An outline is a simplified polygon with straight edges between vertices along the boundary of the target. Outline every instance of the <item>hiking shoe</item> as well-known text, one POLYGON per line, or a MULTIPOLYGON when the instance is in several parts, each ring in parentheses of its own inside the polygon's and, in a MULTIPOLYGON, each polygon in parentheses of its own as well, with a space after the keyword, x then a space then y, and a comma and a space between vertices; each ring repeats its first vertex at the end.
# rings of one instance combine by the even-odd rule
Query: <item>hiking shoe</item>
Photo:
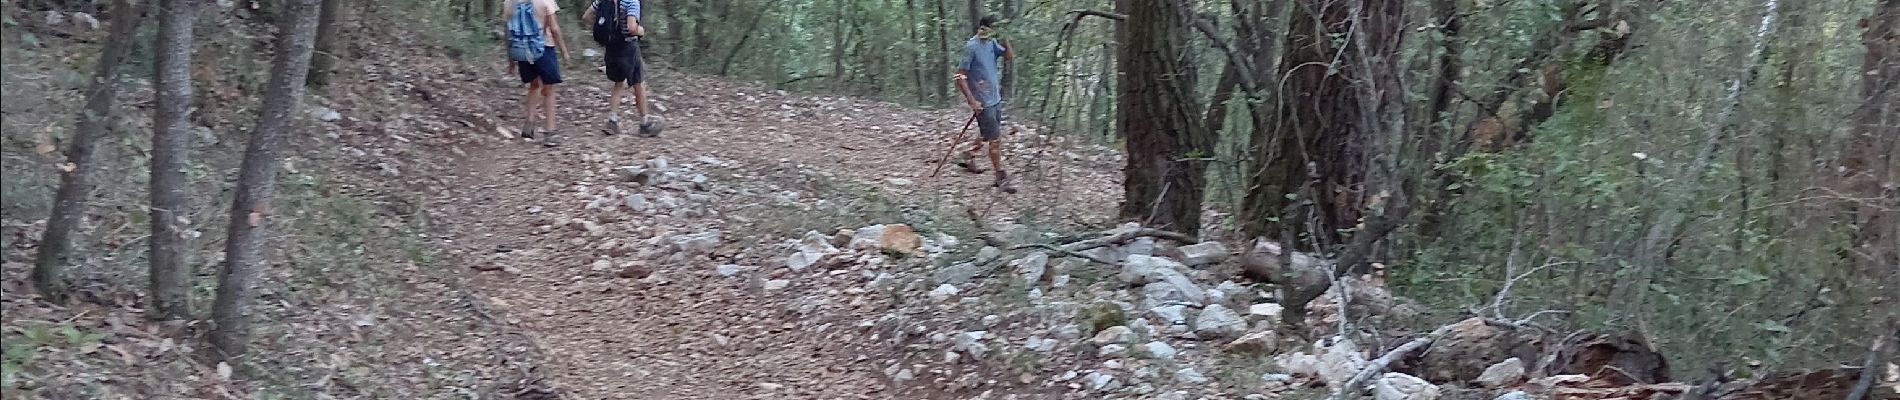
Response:
POLYGON ((653 116, 645 116, 639 125, 639 130, 642 135, 648 137, 658 137, 663 127, 663 121, 653 116))
POLYGON ((967 172, 973 174, 980 174, 986 172, 974 161, 975 157, 970 152, 963 152, 960 156, 956 164, 967 172))
POLYGON ((1008 175, 1006 172, 998 170, 996 174, 996 179, 992 185, 994 187, 1005 193, 1013 194, 1017 192, 1009 182, 1008 175))
POLYGON ((542 135, 544 140, 543 142, 544 146, 549 147, 555 147, 560 145, 561 141, 558 135, 552 132, 546 132, 542 135))
POLYGON ((533 139, 535 132, 532 122, 527 122, 519 131, 519 137, 526 139, 533 139))
POLYGON ((607 124, 607 128, 605 131, 605 135, 614 135, 622 133, 620 122, 618 118, 609 118, 607 124))

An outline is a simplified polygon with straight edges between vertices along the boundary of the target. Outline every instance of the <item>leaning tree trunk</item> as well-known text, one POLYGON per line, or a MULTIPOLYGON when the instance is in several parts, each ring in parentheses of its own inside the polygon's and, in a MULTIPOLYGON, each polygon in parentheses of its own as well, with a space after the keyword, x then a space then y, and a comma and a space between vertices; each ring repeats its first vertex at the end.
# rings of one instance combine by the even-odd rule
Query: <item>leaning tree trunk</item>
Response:
POLYGON ((343 23, 341 13, 345 0, 322 0, 315 47, 307 82, 311 86, 322 87, 327 85, 332 74, 341 57, 339 53, 341 40, 338 36, 343 33, 339 26, 343 23))
POLYGON ((53 206, 44 231, 32 276, 35 286, 47 300, 63 303, 69 289, 65 277, 65 271, 70 265, 75 233, 86 209, 85 203, 92 191, 90 176, 93 166, 92 156, 95 139, 109 129, 120 78, 120 68, 134 45, 136 32, 144 16, 143 8, 127 0, 114 0, 112 10, 113 22, 86 95, 86 105, 77 117, 76 130, 65 153, 65 162, 58 166, 62 173, 61 185, 56 193, 53 206))
MULTIPOLYGON (((1900 46, 1900 0, 1883 0, 1873 15, 1864 20, 1862 38, 1865 51, 1862 78, 1862 103, 1855 113, 1855 126, 1845 148, 1840 169, 1843 173, 1839 183, 1842 192, 1863 200, 1848 202, 1844 211, 1856 227, 1849 248, 1853 275, 1862 276, 1887 276, 1861 298, 1873 298, 1896 291, 1892 270, 1900 265, 1900 233, 1895 232, 1900 223, 1893 210, 1900 209, 1900 198, 1896 198, 1893 191, 1881 186, 1893 184, 1896 174, 1894 157, 1896 140, 1900 140, 1900 92, 1900 46)), ((1882 321, 1895 315, 1869 315, 1868 321, 1882 321)))
POLYGON ((1171 6, 1168 0, 1118 0, 1116 12, 1129 16, 1117 29, 1120 65, 1117 123, 1127 137, 1127 162, 1124 172, 1124 198, 1119 215, 1121 219, 1140 222, 1144 225, 1194 235, 1198 235, 1205 184, 1206 159, 1213 155, 1214 148, 1205 130, 1192 88, 1184 56, 1187 49, 1185 14, 1171 6))
POLYGON ((148 316, 155 319, 181 319, 190 317, 189 297, 192 271, 186 266, 188 242, 193 236, 187 214, 190 204, 187 188, 189 182, 186 172, 191 133, 190 109, 192 102, 191 54, 194 38, 194 27, 200 8, 200 0, 163 0, 159 2, 160 12, 154 69, 156 109, 154 115, 153 146, 150 171, 151 226, 149 268, 152 311, 148 316))
POLYGON ((219 286, 212 310, 216 329, 211 340, 225 358, 243 354, 249 341, 251 320, 245 309, 250 300, 265 257, 263 250, 276 174, 280 166, 279 143, 291 124, 295 110, 300 106, 316 28, 319 0, 290 0, 286 16, 280 24, 272 75, 257 122, 245 152, 230 218, 226 248, 226 262, 219 276, 219 286))
POLYGON ((1278 237, 1283 230, 1306 225, 1322 245, 1340 242, 1337 230, 1350 227, 1357 223, 1364 193, 1357 191, 1367 178, 1366 139, 1362 134, 1359 99, 1351 85, 1363 73, 1353 68, 1329 69, 1340 50, 1332 38, 1350 36, 1349 8, 1342 1, 1298 0, 1292 6, 1281 68, 1275 76, 1285 78, 1277 97, 1276 125, 1273 129, 1256 130, 1252 143, 1252 167, 1249 191, 1242 205, 1245 230, 1252 236, 1278 237), (1311 207, 1310 218, 1283 214, 1291 205, 1311 207))
POLYGON ((984 16, 985 10, 983 0, 968 0, 966 9, 968 19, 970 23, 969 28, 969 32, 973 34, 978 30, 980 19, 984 16))

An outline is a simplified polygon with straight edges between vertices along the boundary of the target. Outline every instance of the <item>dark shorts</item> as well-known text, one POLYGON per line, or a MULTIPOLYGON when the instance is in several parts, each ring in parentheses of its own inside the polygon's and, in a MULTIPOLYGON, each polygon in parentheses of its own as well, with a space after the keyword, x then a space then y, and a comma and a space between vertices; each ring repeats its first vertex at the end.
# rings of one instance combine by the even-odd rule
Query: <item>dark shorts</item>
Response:
POLYGON ((623 82, 629 85, 644 83, 644 73, 643 60, 639 42, 631 39, 627 42, 618 46, 608 46, 605 50, 605 69, 608 79, 612 82, 623 82))
POLYGON ((547 47, 536 62, 532 63, 517 61, 517 70, 523 83, 533 82, 539 80, 544 84, 558 84, 563 82, 560 71, 559 59, 556 47, 547 47))
POLYGON ((1001 137, 1003 117, 1002 105, 997 105, 985 107, 977 118, 977 122, 981 139, 987 141, 999 139, 1001 137))

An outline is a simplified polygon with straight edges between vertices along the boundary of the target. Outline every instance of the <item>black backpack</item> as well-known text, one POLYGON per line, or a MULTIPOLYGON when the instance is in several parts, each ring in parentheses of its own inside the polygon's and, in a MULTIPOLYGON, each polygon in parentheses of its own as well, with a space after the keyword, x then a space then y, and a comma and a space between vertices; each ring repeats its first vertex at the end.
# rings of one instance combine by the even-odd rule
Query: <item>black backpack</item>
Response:
POLYGON ((595 0, 595 10, 596 20, 592 31, 595 42, 604 46, 612 46, 624 44, 628 41, 626 21, 626 11, 621 8, 618 0, 595 0))

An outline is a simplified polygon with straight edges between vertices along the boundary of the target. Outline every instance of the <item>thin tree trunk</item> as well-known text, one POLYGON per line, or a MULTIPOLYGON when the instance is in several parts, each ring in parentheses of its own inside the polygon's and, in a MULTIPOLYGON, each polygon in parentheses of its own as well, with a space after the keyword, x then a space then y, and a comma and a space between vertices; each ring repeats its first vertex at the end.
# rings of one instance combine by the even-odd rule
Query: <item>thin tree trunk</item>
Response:
MULTIPOLYGON (((1841 161, 1840 191, 1862 200, 1847 202, 1843 210, 1856 226, 1848 250, 1853 268, 1850 276, 1885 276, 1859 298, 1872 298, 1896 291, 1894 268, 1900 267, 1900 221, 1894 214, 1900 209, 1900 198, 1882 185, 1892 185, 1896 176, 1894 155, 1896 143, 1900 138, 1900 92, 1900 51, 1900 0, 1884 0, 1877 6, 1874 14, 1864 20, 1862 39, 1865 48, 1861 96, 1863 103, 1856 109, 1854 133, 1847 141, 1841 161)), ((1885 307, 1888 315, 1869 315, 1870 322, 1900 317, 1894 307, 1885 307)))
POLYGON ((187 188, 189 182, 185 169, 188 163, 191 134, 190 108, 193 95, 191 60, 194 38, 193 30, 200 10, 200 0, 161 0, 154 70, 156 88, 152 155, 150 173, 151 226, 149 268, 153 312, 149 315, 155 319, 181 319, 190 317, 189 298, 192 270, 186 266, 188 244, 193 235, 186 212, 191 208, 187 188))
POLYGON ((1164 1, 1142 0, 1118 0, 1116 12, 1129 16, 1117 29, 1120 65, 1117 123, 1128 138, 1123 200, 1119 215, 1121 219, 1140 222, 1145 226, 1198 235, 1205 184, 1206 159, 1214 154, 1192 89, 1185 57, 1188 46, 1186 14, 1164 1))
MULTIPOLYGON (((345 0, 322 0, 317 34, 310 72, 307 81, 309 85, 319 87, 326 86, 341 56, 338 52, 342 49, 337 45, 343 40, 337 36, 342 35, 341 24, 341 14, 345 0)), ((477 0, 475 1, 492 2, 491 0, 477 0)))
POLYGON ((718 75, 724 76, 728 76, 732 65, 747 43, 756 33, 761 25, 762 20, 766 13, 771 12, 770 8, 763 10, 754 10, 756 14, 738 41, 729 52, 721 64, 718 75))
MULTIPOLYGON (((1008 101, 1015 98, 1016 63, 1014 59, 1001 60, 1001 76, 998 81, 1001 100, 1008 101)), ((1002 15, 1003 20, 1014 22, 1019 16, 1020 8, 1020 0, 1004 0, 1002 15)), ((1030 55, 1025 52, 1019 52, 1020 55, 1030 55)))
POLYGON ((939 48, 939 54, 942 58, 936 80, 937 101, 941 103, 949 101, 950 97, 949 93, 951 72, 955 65, 954 56, 950 49, 951 44, 948 38, 948 12, 946 6, 947 0, 936 0, 936 17, 934 21, 937 33, 937 41, 939 48))
POLYGON ((970 24, 968 32, 975 34, 978 28, 980 20, 984 15, 985 11, 983 0, 967 0, 967 6, 968 20, 970 24))
POLYGON ((1635 280, 1629 284, 1617 285, 1610 299, 1625 299, 1623 312, 1637 312, 1645 303, 1650 282, 1656 270, 1660 268, 1673 242, 1672 237, 1686 217, 1687 189, 1693 187, 1713 158, 1722 139, 1735 123, 1733 116, 1740 107, 1743 92, 1761 66, 1761 56, 1774 29, 1779 7, 1779 0, 1764 0, 1765 10, 1749 51, 1742 60, 1744 67, 1728 82, 1726 94, 1695 158, 1685 166, 1679 178, 1667 198, 1663 209, 1650 225, 1635 252, 1633 266, 1638 269, 1635 280))
POLYGON ((904 0, 906 11, 906 31, 910 42, 905 48, 910 49, 909 53, 912 57, 911 63, 914 88, 918 103, 927 103, 928 92, 925 79, 925 62, 928 58, 923 56, 926 51, 918 32, 917 11, 915 0, 904 0))
POLYGON ((55 302, 64 302, 69 288, 65 275, 70 266, 74 239, 87 208, 86 203, 93 189, 89 176, 94 167, 92 156, 96 139, 110 129, 120 78, 120 69, 135 43, 137 29, 144 17, 144 8, 127 0, 114 0, 110 32, 92 75, 86 97, 86 106, 78 115, 74 134, 65 153, 65 162, 61 164, 62 178, 44 231, 32 276, 36 287, 45 299, 55 302))
POLYGON ((241 166, 232 209, 226 247, 226 262, 219 276, 219 286, 213 307, 213 317, 216 328, 211 340, 225 358, 244 354, 250 338, 251 321, 246 311, 265 261, 264 248, 276 175, 280 166, 279 142, 291 127, 293 116, 301 101, 318 18, 318 0, 290 0, 292 4, 279 27, 279 34, 272 66, 273 74, 241 166))

